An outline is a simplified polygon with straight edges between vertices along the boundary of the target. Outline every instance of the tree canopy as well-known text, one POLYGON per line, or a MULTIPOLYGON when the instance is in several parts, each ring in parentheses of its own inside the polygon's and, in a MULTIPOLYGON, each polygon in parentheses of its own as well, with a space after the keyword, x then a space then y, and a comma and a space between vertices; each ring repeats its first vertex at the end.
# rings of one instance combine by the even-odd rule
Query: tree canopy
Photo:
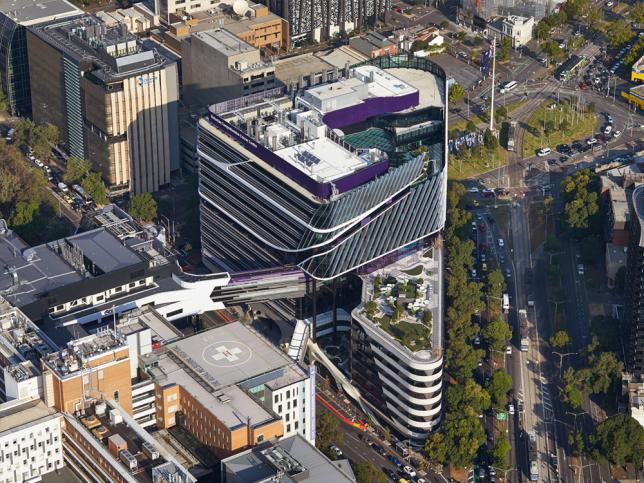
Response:
POLYGON ((465 93, 464 88, 459 84, 458 83, 454 83, 450 88, 448 98, 449 98, 449 102, 454 103, 458 102, 464 97, 465 93))
POLYGON ((100 174, 95 172, 90 172, 92 173, 87 174, 81 182, 81 186, 92 198, 97 204, 102 205, 106 203, 108 198, 107 197, 106 189, 105 185, 102 180, 100 174))
POLYGON ((91 168, 91 164, 89 161, 73 156, 72 156, 67 159, 66 171, 63 180, 67 183, 76 183, 80 181, 89 174, 91 168))
POLYGON ((353 471, 356 478, 356 483, 385 483, 387 479, 383 472, 372 463, 368 461, 364 461, 353 465, 353 471))
POLYGON ((607 460, 614 464, 623 466, 627 463, 633 463, 639 467, 644 457, 644 429, 635 419, 628 415, 622 414, 618 414, 599 423, 590 437, 591 449, 591 454, 594 459, 601 461, 607 460))
POLYGON ((505 346, 507 341, 511 339, 512 335, 512 331, 506 321, 499 317, 497 317, 488 323, 482 330, 482 334, 484 339, 493 350, 501 351, 505 346))
POLYGON ((343 438, 343 434, 339 429, 339 422, 332 414, 327 411, 322 411, 317 414, 316 421, 316 447, 325 453, 332 459, 335 459, 335 453, 330 452, 330 446, 333 444, 342 442, 343 438))
POLYGON ((48 157, 51 151, 51 145, 59 142, 59 131, 57 127, 48 123, 39 125, 28 119, 22 119, 15 124, 14 139, 16 144, 32 147, 35 157, 44 159, 48 157))
POLYGON ((558 349, 564 348, 568 345, 570 341, 570 337, 567 332, 563 330, 559 330, 551 336, 549 341, 552 347, 558 349))
POLYGON ((564 179, 561 184, 561 190, 565 201, 564 206, 564 218, 566 223, 569 228, 578 234, 586 234, 598 224, 599 210, 599 184, 597 175, 588 169, 582 169, 564 179))
POLYGON ((610 29, 608 29, 606 33, 609 45, 612 47, 618 47, 628 42, 632 39, 635 34, 629 24, 626 20, 621 19, 611 23, 610 29))
POLYGON ((139 221, 146 222, 152 221, 157 215, 157 204, 151 194, 146 192, 131 197, 128 209, 128 213, 134 218, 139 221))
POLYGON ((494 372, 486 387, 490 395, 493 406, 497 408, 503 408, 506 402, 507 394, 512 388, 512 378, 503 369, 499 369, 494 372))

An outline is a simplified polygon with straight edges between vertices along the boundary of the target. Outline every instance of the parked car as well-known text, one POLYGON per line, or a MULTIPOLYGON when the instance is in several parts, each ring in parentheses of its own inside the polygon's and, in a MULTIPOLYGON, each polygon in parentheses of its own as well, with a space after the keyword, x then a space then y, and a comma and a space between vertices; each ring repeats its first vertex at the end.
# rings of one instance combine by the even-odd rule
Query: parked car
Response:
POLYGON ((342 457, 343 455, 343 453, 339 447, 338 447, 334 444, 333 443, 330 447, 331 451, 334 453, 336 457, 342 457))
POLYGON ((504 352, 508 355, 511 355, 512 353, 512 347, 511 345, 507 345, 506 347, 506 351, 504 352))
POLYGON ((551 152, 551 149, 547 147, 542 147, 544 148, 540 148, 537 152, 537 156, 542 157, 548 156, 551 152))
POLYGON ((588 139, 587 140, 586 142, 588 146, 591 146, 597 143, 598 142, 596 138, 592 137, 588 139))
POLYGON ((402 467, 402 463, 399 459, 392 455, 391 456, 390 454, 389 459, 397 468, 401 468, 402 467))
POLYGON ((500 247, 504 247, 504 240, 501 238, 499 238, 498 241, 498 246, 500 247))

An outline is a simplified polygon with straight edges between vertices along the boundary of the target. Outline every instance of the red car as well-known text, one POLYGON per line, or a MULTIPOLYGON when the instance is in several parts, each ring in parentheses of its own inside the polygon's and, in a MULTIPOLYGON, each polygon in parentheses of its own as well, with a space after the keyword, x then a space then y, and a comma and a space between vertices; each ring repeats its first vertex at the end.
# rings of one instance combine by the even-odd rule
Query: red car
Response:
POLYGON ((588 87, 586 83, 585 82, 581 82, 579 85, 580 88, 585 91, 586 89, 587 91, 588 87))
POLYGON ((486 225, 482 223, 481 222, 478 227, 481 232, 485 232, 486 230, 486 225))

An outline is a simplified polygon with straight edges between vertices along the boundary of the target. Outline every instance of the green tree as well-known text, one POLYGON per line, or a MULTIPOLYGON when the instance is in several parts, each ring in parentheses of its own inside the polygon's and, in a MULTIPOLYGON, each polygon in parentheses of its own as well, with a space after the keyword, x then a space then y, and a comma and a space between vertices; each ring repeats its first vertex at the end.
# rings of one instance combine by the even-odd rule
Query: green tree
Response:
POLYGON ((63 180, 67 183, 76 183, 82 180, 89 173, 91 168, 91 164, 89 161, 73 156, 71 156, 67 161, 66 171, 63 180))
POLYGON ((15 207, 15 211, 13 215, 9 221, 9 226, 19 226, 29 224, 32 220, 39 207, 39 203, 36 201, 18 201, 15 207))
POLYGON ((622 414, 618 414, 599 423, 590 437, 591 453, 592 457, 599 461, 609 461, 613 464, 623 466, 627 463, 634 463, 638 468, 644 458, 644 429, 635 419, 628 415, 622 414))
POLYGON ((458 381, 464 381, 472 377, 473 370, 477 367, 479 362, 484 355, 484 351, 479 349, 473 350, 471 346, 462 340, 450 339, 450 343, 447 349, 446 357, 447 359, 447 368, 450 374, 458 381))
POLYGON ((626 20, 621 19, 611 23, 610 29, 606 32, 609 45, 612 47, 617 47, 628 42, 632 39, 635 34, 626 20))
POLYGON ((631 7, 629 12, 629 16, 634 22, 639 23, 644 23, 644 2, 636 2, 631 7))
POLYGON ((364 304, 364 311, 366 315, 370 318, 374 316, 377 309, 377 305, 375 301, 371 300, 364 304))
POLYGON ((551 27, 548 23, 546 19, 542 19, 534 28, 533 34, 538 40, 542 42, 548 40, 551 34, 551 27))
POLYGON ((500 318, 495 318, 482 329, 482 334, 484 339, 493 350, 501 351, 505 346, 507 341, 511 339, 512 335, 512 332, 507 322, 500 318))
POLYGON ((470 119, 468 119, 466 126, 466 131, 471 132, 476 132, 477 128, 475 123, 470 119))
POLYGON ((490 151, 495 150, 498 146, 498 140, 496 137, 489 128, 487 128, 484 133, 483 139, 485 147, 490 151))
POLYGON ((490 457, 492 461, 493 466, 502 470, 505 470, 509 468, 509 454, 511 447, 511 445, 507 437, 504 435, 501 437, 497 438, 494 446, 490 452, 490 457))
POLYGON ((14 129, 14 133, 13 137, 15 145, 20 146, 25 146, 29 144, 30 134, 32 129, 35 128, 35 123, 31 120, 26 118, 22 118, 15 124, 14 129))
POLYGON ((495 110, 495 122, 499 123, 506 119, 508 115, 508 112, 506 107, 502 105, 495 110))
POLYGON ((33 149, 35 156, 42 159, 46 159, 51 152, 51 146, 58 143, 59 139, 59 131, 57 127, 51 124, 48 123, 39 125, 31 132, 30 139, 30 144, 33 149))
POLYGON ((561 349, 565 347, 569 344, 570 340, 570 336, 567 332, 563 330, 559 330, 551 336, 549 341, 552 347, 556 349, 561 349))
POLYGON ((449 94, 448 98, 450 103, 456 103, 460 101, 464 96, 465 94, 464 89, 460 84, 456 83, 452 84, 452 85, 449 90, 449 94))
POLYGON ((461 468, 467 465, 470 465, 479 448, 485 440, 485 433, 478 416, 459 416, 455 417, 447 417, 442 426, 442 430, 432 434, 428 439, 426 443, 425 449, 430 458, 435 461, 443 463, 449 462, 455 467, 461 468))
POLYGON ((573 455, 577 456, 585 452, 585 445, 583 435, 581 432, 575 430, 575 431, 568 433, 568 443, 572 451, 573 455))
POLYGON ((151 194, 146 192, 138 195, 134 195, 131 197, 128 209, 128 213, 137 220, 144 222, 152 221, 157 215, 157 204, 151 194))
POLYGON ((507 394, 512 388, 512 377, 499 368, 492 376, 488 382, 487 387, 486 387, 490 395, 492 401, 492 405, 497 408, 503 408, 506 402, 507 394))
POLYGON ((93 172, 87 175, 81 182, 81 186, 94 201, 96 203, 99 205, 103 205, 107 203, 107 196, 105 184, 103 182, 99 173, 93 172))
POLYGON ((343 439, 343 434, 339 429, 339 422, 329 411, 320 411, 316 418, 316 447, 325 453, 332 459, 335 459, 335 454, 330 451, 329 448, 332 444, 341 443, 343 439))
POLYGON ((599 183, 597 175, 588 169, 582 169, 564 179, 561 184, 561 191, 565 200, 564 207, 564 217, 567 227, 579 235, 586 234, 592 229, 596 229, 599 225, 599 183))
POLYGON ((464 383, 451 386, 448 387, 446 393, 446 404, 448 408, 456 409, 463 414, 472 415, 478 415, 490 408, 491 403, 490 394, 481 386, 472 379, 468 379, 464 383))
POLYGON ((364 461, 353 465, 353 470, 357 483, 386 483, 387 479, 383 472, 372 463, 368 461, 364 461))
POLYGON ((589 376, 587 381, 590 391, 594 394, 607 393, 612 385, 619 382, 624 367, 623 363, 619 361, 614 352, 602 352, 597 355, 593 355, 590 359, 591 365, 589 369, 589 376))
POLYGON ((577 379, 577 375, 572 367, 568 367, 564 373, 563 378, 563 382, 560 393, 563 401, 571 406, 571 408, 576 409, 582 407, 584 395, 579 386, 581 381, 577 379))

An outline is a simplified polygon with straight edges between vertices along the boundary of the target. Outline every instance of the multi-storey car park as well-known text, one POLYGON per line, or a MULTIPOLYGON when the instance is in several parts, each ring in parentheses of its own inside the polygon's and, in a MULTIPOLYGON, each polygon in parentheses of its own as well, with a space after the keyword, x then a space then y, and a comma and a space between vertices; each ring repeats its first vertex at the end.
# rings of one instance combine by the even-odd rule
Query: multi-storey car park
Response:
MULTIPOLYGON (((434 247, 431 272, 439 300, 441 287, 440 250, 435 242, 444 225, 446 184, 447 82, 445 72, 431 61, 404 56, 380 57, 352 68, 344 79, 307 87, 292 97, 237 99, 232 110, 212 107, 199 124, 199 139, 202 251, 204 263, 215 272, 230 271, 232 284, 244 273, 292 274, 292 292, 279 288, 283 299, 270 305, 279 315, 300 320, 310 318, 313 341, 320 314, 333 309, 334 329, 340 325, 337 308, 352 310, 360 301, 360 288, 369 274, 434 247)), ((439 422, 442 362, 440 310, 438 306, 430 328, 432 344, 426 349, 404 347, 404 342, 388 336, 378 323, 366 324, 354 320, 367 334, 360 343, 386 347, 390 366, 415 375, 411 379, 423 380, 422 388, 414 390, 414 382, 400 384, 380 410, 398 431, 411 438, 421 438, 439 422), (396 406, 395 397, 405 400, 396 406)), ((367 390, 363 396, 370 406, 378 406, 381 401, 370 400, 367 390)), ((377 375, 384 388, 385 370, 378 367, 377 375)))

